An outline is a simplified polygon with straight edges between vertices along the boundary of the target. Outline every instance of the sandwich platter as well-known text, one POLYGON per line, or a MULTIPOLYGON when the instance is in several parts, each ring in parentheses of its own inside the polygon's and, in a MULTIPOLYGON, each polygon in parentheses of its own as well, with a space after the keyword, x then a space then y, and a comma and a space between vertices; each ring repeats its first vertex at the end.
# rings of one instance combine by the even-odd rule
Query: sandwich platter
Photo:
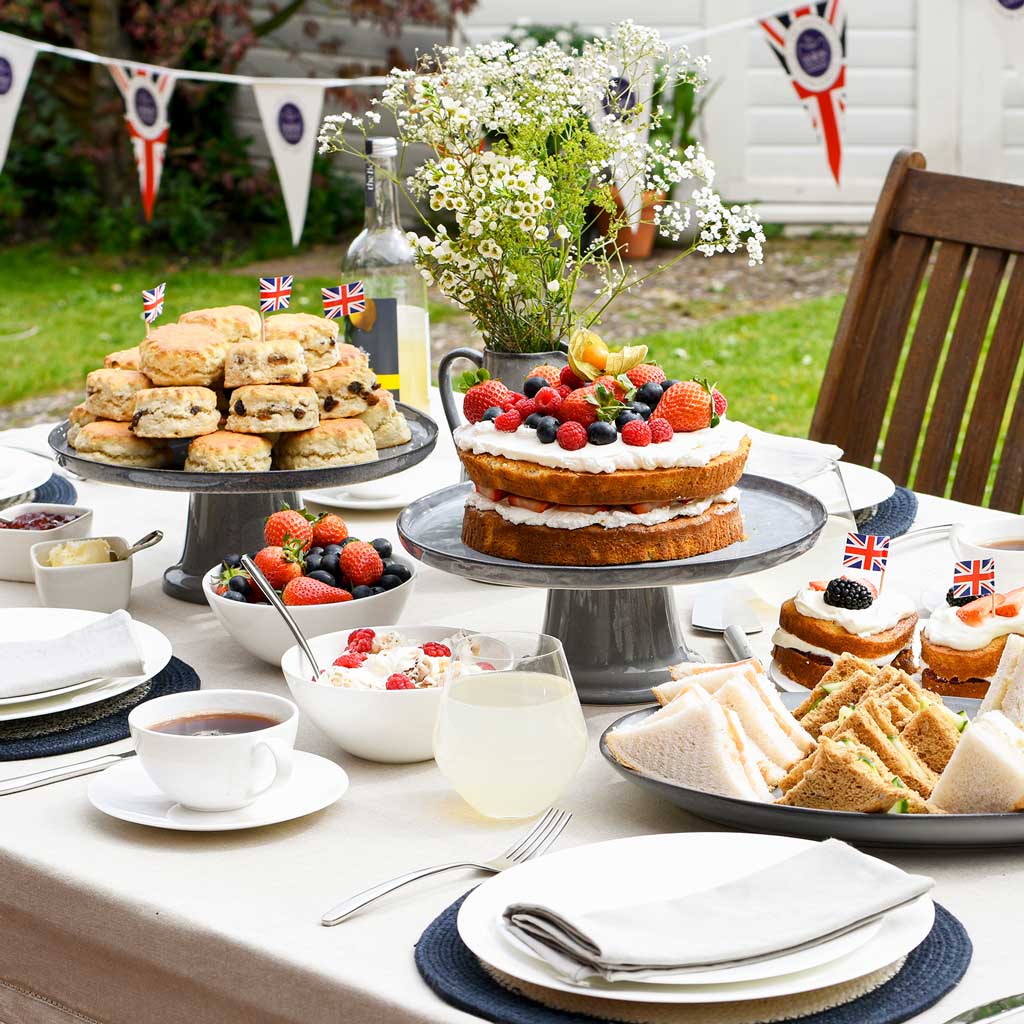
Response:
MULTIPOLYGON (((865 846, 934 848, 969 848, 1024 845, 1024 813, 912 814, 873 814, 803 808, 723 796, 644 775, 621 765, 608 749, 607 736, 614 729, 637 724, 660 708, 652 706, 627 714, 610 725, 601 736, 600 752, 618 773, 642 789, 703 819, 746 831, 820 839, 832 837, 865 846)), ((980 700, 945 697, 945 704, 956 713, 965 712, 972 719, 982 705, 980 700)), ((806 697, 805 693, 780 693, 781 699, 789 710, 795 710, 806 697)))

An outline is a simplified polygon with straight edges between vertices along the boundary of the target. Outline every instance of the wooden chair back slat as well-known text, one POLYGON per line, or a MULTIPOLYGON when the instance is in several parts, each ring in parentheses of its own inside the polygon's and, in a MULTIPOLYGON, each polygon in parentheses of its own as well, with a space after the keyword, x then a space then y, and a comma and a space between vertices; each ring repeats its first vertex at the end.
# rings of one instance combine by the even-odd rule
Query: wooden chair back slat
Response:
MULTIPOLYGON (((1005 250, 985 248, 977 250, 939 384, 938 395, 933 405, 917 470, 914 479, 916 488, 932 494, 944 494, 961 431, 971 386, 1009 255, 1005 250)), ((970 458, 976 457, 972 446, 969 450, 970 458)), ((1001 408, 997 414, 1001 420, 1001 408)))
POLYGON ((1021 440, 1024 436, 1024 388, 1020 388, 1017 392, 1008 428, 1002 457, 997 471, 990 502, 992 507, 1018 513, 1024 500, 1024 458, 1014 457, 1013 452, 1022 449, 1021 440))
POLYGON ((941 244, 931 272, 923 303, 921 307, 890 419, 880 469, 895 480, 905 481, 910 479, 919 436, 944 345, 971 250, 961 243, 946 242, 941 244))

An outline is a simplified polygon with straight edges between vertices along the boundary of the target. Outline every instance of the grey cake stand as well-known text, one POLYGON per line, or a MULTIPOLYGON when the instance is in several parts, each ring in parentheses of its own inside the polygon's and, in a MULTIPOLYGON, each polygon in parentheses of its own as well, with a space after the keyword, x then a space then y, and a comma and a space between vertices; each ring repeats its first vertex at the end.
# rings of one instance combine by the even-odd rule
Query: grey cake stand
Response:
POLYGON ((470 549, 461 540, 464 502, 472 487, 470 483, 455 484, 419 499, 405 508, 398 518, 398 536, 411 555, 434 567, 482 582, 549 589, 543 631, 562 639, 581 701, 598 704, 642 703, 650 700, 650 688, 670 677, 666 666, 688 660, 670 585, 707 582, 756 572, 786 562, 811 548, 827 521, 827 510, 815 497, 795 486, 747 474, 739 483, 746 539, 721 550, 689 559, 614 566, 565 567, 522 563, 490 556, 470 549))
POLYGON ((79 455, 67 442, 67 420, 55 427, 47 438, 59 464, 90 480, 157 490, 190 492, 184 548, 178 563, 165 569, 163 590, 172 597, 205 605, 201 579, 225 554, 251 552, 263 546, 263 525, 266 517, 286 503, 293 508, 300 507, 297 492, 348 485, 378 479, 403 471, 423 461, 436 445, 438 427, 428 415, 401 403, 397 404, 410 426, 413 438, 403 445, 381 450, 377 462, 318 469, 233 473, 190 473, 182 470, 188 442, 171 442, 177 468, 151 469, 123 467, 89 460, 79 455))

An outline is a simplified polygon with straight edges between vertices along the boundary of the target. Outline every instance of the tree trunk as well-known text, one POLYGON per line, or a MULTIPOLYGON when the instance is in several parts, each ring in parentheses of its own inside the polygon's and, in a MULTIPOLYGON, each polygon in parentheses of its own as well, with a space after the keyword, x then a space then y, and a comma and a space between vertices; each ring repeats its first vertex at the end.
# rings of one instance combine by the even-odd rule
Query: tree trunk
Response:
MULTIPOLYGON (((100 186, 107 202, 113 204, 126 194, 133 162, 124 124, 121 97, 107 68, 102 65, 91 65, 89 105, 93 139, 98 153, 102 154, 97 162, 100 186)), ((89 10, 89 49, 104 56, 126 57, 131 53, 119 22, 119 0, 91 0, 89 10)))

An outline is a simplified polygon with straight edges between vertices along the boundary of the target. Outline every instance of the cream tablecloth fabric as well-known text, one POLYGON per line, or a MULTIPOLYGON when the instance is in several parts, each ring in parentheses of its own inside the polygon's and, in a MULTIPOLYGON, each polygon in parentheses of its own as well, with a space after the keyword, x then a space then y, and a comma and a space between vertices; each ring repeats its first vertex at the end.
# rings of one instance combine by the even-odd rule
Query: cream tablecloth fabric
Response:
MULTIPOLYGON (((445 875, 408 888, 333 930, 320 927, 319 915, 337 899, 383 878, 458 855, 488 857, 524 827, 481 820, 450 791, 433 764, 382 767, 341 754, 308 722, 299 731, 299 746, 341 762, 351 776, 351 789, 340 803, 309 818, 247 833, 177 834, 117 822, 93 810, 85 799, 86 778, 0 799, 0 1020, 7 1024, 143 1024, 167 1020, 199 1024, 332 1024, 457 1022, 475 1019, 440 1002, 419 980, 411 949, 427 922, 480 878, 469 873, 445 875)), ((95 508, 95 531, 134 538, 155 527, 166 531, 165 543, 136 557, 132 614, 166 632, 177 655, 195 667, 207 687, 232 686, 287 692, 277 670, 250 657, 223 633, 207 609, 169 599, 160 590, 161 572, 180 550, 186 497, 76 481, 82 504, 95 508)), ((976 946, 975 960, 962 986, 918 1020, 919 1024, 939 1024, 961 1010, 1022 989, 1018 932, 1024 916, 1024 861, 1019 851, 934 853, 893 852, 892 863, 937 878, 935 897, 964 921, 976 946)), ((589 708, 590 755, 563 803, 576 815, 560 847, 640 834, 716 828, 639 792, 612 772, 596 750, 596 737, 625 708, 589 708)), ((403 619, 409 624, 443 620, 471 627, 540 628, 544 592, 491 587, 425 569, 403 619)), ((753 639, 756 651, 766 654, 776 604, 802 581, 825 573, 837 562, 820 547, 789 566, 750 580, 763 598, 764 632, 753 639)), ((919 592, 948 573, 949 549, 942 542, 909 544, 895 556, 887 584, 919 592)), ((949 502, 922 497, 919 523, 940 522, 993 515, 949 502)), ((395 538, 394 513, 348 513, 356 534, 395 538)), ((0 608, 37 605, 33 585, 0 582, 0 608)), ((458 477, 448 440, 434 456, 436 486, 458 477)), ((0 433, 0 442, 45 448, 45 429, 0 433)), ((2 778, 73 758, 0 764, 2 778)), ((702 638, 692 644, 711 659, 725 655, 719 640, 702 638)), ((677 599, 685 622, 692 591, 680 586, 677 599)))

